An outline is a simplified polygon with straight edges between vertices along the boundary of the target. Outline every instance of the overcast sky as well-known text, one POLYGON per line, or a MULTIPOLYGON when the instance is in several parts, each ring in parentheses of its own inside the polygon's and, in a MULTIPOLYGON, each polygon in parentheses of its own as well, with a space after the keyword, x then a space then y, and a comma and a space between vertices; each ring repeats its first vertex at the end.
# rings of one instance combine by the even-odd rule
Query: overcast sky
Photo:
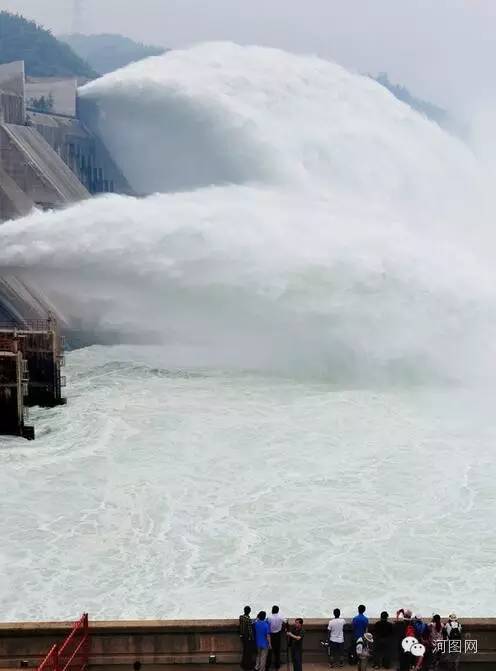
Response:
MULTIPOLYGON (((387 71, 392 79, 406 85, 416 94, 460 112, 468 99, 472 102, 495 96, 496 30, 496 0, 80 0, 83 7, 82 32, 118 32, 143 41, 177 47, 200 41, 226 39, 242 43, 265 44, 294 51, 315 53, 361 72, 387 71)), ((72 28, 73 0, 0 0, 0 8, 16 11, 36 20, 58 33, 67 32, 72 28)))

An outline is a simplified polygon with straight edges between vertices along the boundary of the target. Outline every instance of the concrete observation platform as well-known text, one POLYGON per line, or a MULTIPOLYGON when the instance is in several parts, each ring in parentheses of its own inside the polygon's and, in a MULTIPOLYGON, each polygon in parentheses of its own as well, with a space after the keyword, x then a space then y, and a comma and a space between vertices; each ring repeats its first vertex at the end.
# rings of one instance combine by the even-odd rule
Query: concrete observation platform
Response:
MULTIPOLYGON (((240 645, 237 620, 171 620, 131 621, 90 621, 90 666, 92 671, 131 671, 134 661, 142 662, 142 671, 168 671, 179 665, 186 671, 201 671, 207 667, 218 666, 224 671, 234 671, 239 669, 240 645), (208 664, 210 655, 215 655, 215 665, 208 664)), ((23 661, 32 669, 39 664, 53 644, 62 642, 72 627, 72 622, 59 623, 14 623, 0 624, 0 669, 18 668, 23 661)), ((460 618, 464 639, 477 641, 478 652, 463 655, 460 671, 469 671, 477 669, 496 670, 496 618, 460 618)), ((328 619, 305 619, 305 636, 303 663, 305 671, 323 671, 328 668, 326 649, 321 648, 320 641, 325 635, 328 619)), ((286 670, 286 658, 284 654, 282 671, 286 670)), ((348 625, 346 634, 349 640, 350 633, 348 625)))

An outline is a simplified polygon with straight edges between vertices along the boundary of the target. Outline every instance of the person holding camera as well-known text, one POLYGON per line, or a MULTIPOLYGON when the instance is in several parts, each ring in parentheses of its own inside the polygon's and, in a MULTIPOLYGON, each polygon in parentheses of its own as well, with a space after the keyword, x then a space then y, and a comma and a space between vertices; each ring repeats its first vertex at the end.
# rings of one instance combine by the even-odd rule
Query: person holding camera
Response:
POLYGON ((303 618, 296 618, 294 625, 287 633, 288 643, 288 647, 291 651, 291 656, 293 667, 293 671, 302 671, 302 652, 303 640, 305 633, 303 629, 303 618))

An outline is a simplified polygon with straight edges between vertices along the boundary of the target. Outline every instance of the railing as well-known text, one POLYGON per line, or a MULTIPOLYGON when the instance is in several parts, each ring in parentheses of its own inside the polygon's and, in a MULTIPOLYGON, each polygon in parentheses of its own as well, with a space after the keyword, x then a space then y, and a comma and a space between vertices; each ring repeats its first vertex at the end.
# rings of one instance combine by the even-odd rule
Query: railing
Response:
POLYGON ((0 330, 16 331, 48 331, 53 330, 56 325, 55 320, 47 319, 21 319, 23 320, 4 321, 0 321, 0 330))
POLYGON ((58 648, 57 644, 54 644, 47 655, 43 661, 38 667, 38 671, 58 671, 58 648))
POLYGON ((84 614, 81 618, 74 626, 72 630, 62 644, 57 644, 53 645, 46 657, 38 667, 37 671, 85 671, 88 665, 90 640, 88 622, 88 614, 84 614))
POLYGON ((58 652, 59 671, 68 671, 68 669, 85 669, 88 663, 89 647, 88 614, 84 614, 79 621, 75 625, 72 631, 61 646, 58 652))

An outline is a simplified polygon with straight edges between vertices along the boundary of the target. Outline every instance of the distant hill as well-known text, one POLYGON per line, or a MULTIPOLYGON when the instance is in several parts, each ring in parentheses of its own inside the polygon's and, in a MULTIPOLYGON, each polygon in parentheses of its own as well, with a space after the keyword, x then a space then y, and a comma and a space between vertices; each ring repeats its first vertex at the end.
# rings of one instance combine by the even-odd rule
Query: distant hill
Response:
POLYGON ((80 34, 73 34, 59 37, 64 41, 82 58, 89 63, 94 70, 102 75, 118 69, 136 61, 165 53, 166 49, 155 46, 150 46, 138 43, 127 37, 117 34, 84 35, 80 34))
POLYGON ((428 102, 415 97, 403 86, 392 83, 389 79, 387 73, 381 73, 377 76, 372 78, 390 91, 395 97, 404 102, 414 109, 442 126, 448 125, 450 121, 447 111, 428 102))
POLYGON ((35 23, 20 16, 4 11, 0 11, 0 63, 6 63, 18 60, 25 60, 26 75, 38 77, 75 77, 92 79, 96 76, 96 72, 70 48, 67 44, 56 39, 51 33, 35 23))

